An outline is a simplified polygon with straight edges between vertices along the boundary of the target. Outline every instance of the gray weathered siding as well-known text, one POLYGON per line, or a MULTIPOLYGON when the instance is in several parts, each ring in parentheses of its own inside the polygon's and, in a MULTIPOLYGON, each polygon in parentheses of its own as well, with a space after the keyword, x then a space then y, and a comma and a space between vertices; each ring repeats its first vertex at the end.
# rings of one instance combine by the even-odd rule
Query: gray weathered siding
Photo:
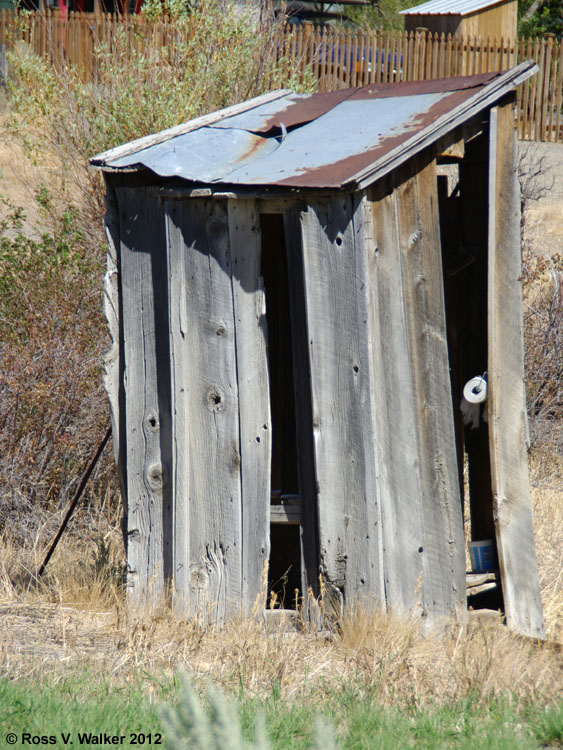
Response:
POLYGON ((516 132, 514 126, 513 103, 492 109, 490 115, 489 204, 489 314, 488 327, 489 433, 495 526, 507 624, 520 633, 534 637, 545 637, 533 532, 526 445, 526 423, 521 289, 520 284, 521 265, 520 244, 519 199, 516 166, 516 132))
POLYGON ((375 388, 369 354, 370 340, 364 252, 361 229, 356 223, 354 199, 350 194, 314 202, 301 213, 305 314, 303 335, 307 335, 312 409, 312 423, 319 543, 319 566, 332 604, 337 608, 344 604, 384 602, 383 573, 381 563, 381 525, 376 483, 373 432, 373 396, 375 388))
MULTIPOLYGON (((466 611, 465 562, 462 508, 449 364, 435 158, 430 148, 363 192, 317 196, 275 204, 284 214, 293 350, 301 515, 303 591, 324 592, 325 602, 336 611, 359 604, 415 612, 428 620, 450 615, 462 620, 466 611)), ((109 251, 104 303, 113 343, 105 361, 105 384, 110 396, 116 452, 128 508, 128 558, 131 601, 146 608, 170 595, 178 612, 217 622, 264 604, 264 574, 270 552, 270 483, 272 446, 265 295, 261 273, 260 205, 266 211, 269 200, 237 197, 166 197, 156 188, 109 181, 107 228, 109 251)), ((510 106, 491 111, 489 184, 488 295, 489 444, 495 521, 507 622, 520 633, 544 635, 534 548, 526 464, 518 213, 510 106)))
POLYGON ((166 301, 167 275, 163 262, 165 252, 163 207, 154 189, 119 187, 116 191, 119 205, 120 225, 120 254, 123 348, 123 383, 126 436, 125 456, 128 515, 128 580, 132 600, 139 605, 156 605, 165 594, 167 572, 166 540, 169 536, 170 517, 168 510, 169 464, 166 454, 166 437, 170 426, 168 334, 166 301))
POLYGON ((450 385, 442 270, 435 163, 432 159, 417 157, 405 168, 374 187, 369 194, 372 203, 373 239, 369 262, 374 371, 377 385, 376 429, 377 461, 383 525, 385 578, 388 604, 393 607, 411 611, 418 609, 423 618, 450 615, 462 618, 465 612, 465 567, 463 525, 458 480, 453 408, 450 385))
MULTIPOLYGON (((269 556, 269 511, 271 434, 263 291, 260 274, 260 239, 256 203, 241 201, 229 208, 226 201, 163 200, 156 188, 118 187, 123 351, 123 391, 122 404, 127 436, 124 456, 128 513, 128 583, 133 603, 154 606, 171 591, 177 611, 219 621, 250 608, 264 592, 262 575, 269 556)), ((115 392, 115 372, 111 371, 111 391, 115 392)), ((111 238, 118 235, 108 222, 111 238)), ((110 367, 117 367, 112 351, 110 367)))

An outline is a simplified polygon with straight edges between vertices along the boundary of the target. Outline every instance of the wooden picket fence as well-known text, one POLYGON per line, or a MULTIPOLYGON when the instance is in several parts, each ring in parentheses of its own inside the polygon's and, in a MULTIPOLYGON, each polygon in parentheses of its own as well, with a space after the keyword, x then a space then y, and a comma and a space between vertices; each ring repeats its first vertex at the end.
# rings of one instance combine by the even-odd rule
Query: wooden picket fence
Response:
POLYGON ((538 73, 518 88, 519 134, 520 139, 563 142, 563 39, 557 40, 553 35, 534 39, 522 39, 518 41, 456 37, 420 32, 391 33, 379 31, 368 34, 336 33, 332 30, 303 27, 285 35, 282 49, 285 55, 296 60, 303 71, 309 69, 319 81, 319 91, 328 91, 344 87, 390 82, 423 80, 506 70, 524 60, 534 60, 538 66, 538 73))
MULTIPOLYGON (((563 41, 552 36, 518 41, 452 37, 424 32, 394 33, 378 31, 370 33, 339 33, 331 29, 306 26, 289 27, 279 36, 278 54, 287 58, 303 77, 312 74, 318 81, 318 91, 325 91, 374 83, 421 80, 505 70, 524 60, 533 59, 538 65, 539 73, 518 88, 519 137, 526 140, 563 141, 563 41)), ((5 50, 18 42, 28 44, 36 54, 46 57, 57 67, 72 64, 81 67, 87 80, 96 80, 96 48, 102 45, 111 52, 116 34, 127 34, 129 49, 145 54, 156 50, 171 63, 181 60, 181 50, 189 33, 189 28, 180 33, 173 21, 149 22, 143 16, 69 12, 64 18, 59 11, 37 12, 22 16, 3 9, 0 13, 0 43, 5 50)))

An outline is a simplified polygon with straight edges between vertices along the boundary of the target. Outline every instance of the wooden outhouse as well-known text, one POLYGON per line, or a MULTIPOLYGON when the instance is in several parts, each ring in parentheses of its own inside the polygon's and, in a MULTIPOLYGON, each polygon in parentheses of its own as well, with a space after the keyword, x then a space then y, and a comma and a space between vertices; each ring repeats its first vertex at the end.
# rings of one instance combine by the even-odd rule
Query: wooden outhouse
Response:
POLYGON ((466 39, 475 37, 484 39, 509 40, 516 41, 518 13, 517 0, 430 0, 422 4, 399 12, 404 18, 406 31, 414 31, 422 27, 433 33, 457 35, 466 39))
POLYGON ((490 571, 479 579, 490 591, 472 598, 473 605, 504 609, 509 626, 529 635, 543 634, 528 482, 521 314, 519 201, 515 165, 515 86, 535 71, 528 62, 506 73, 399 84, 381 84, 323 94, 300 95, 277 91, 108 151, 91 160, 104 171, 107 188, 108 269, 105 300, 113 346, 107 357, 105 380, 111 403, 116 454, 126 506, 130 599, 144 605, 169 595, 178 611, 220 619, 266 605, 265 576, 285 607, 291 607, 295 596, 322 595, 328 611, 359 605, 416 613, 430 621, 440 616, 464 617, 467 610, 466 541, 495 538, 500 572, 490 571), (487 374, 487 413, 478 405, 475 429, 464 424, 460 407, 464 385, 474 376, 487 374), (464 534, 464 507, 472 519, 464 534))

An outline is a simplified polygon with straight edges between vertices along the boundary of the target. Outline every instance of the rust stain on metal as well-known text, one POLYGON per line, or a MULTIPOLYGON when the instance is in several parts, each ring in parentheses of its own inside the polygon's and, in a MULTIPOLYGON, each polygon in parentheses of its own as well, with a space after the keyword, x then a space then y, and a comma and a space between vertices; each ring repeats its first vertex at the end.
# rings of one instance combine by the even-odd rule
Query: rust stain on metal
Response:
POLYGON ((250 147, 243 153, 241 155, 238 160, 239 164, 251 158, 254 154, 258 154, 264 147, 267 141, 264 137, 257 137, 252 140, 250 147))
POLYGON ((268 119, 258 128, 252 132, 266 134, 274 130, 281 129, 281 122, 288 129, 309 123, 325 114, 358 91, 358 87, 350 89, 343 89, 333 92, 310 94, 293 103, 284 110, 268 119))
POLYGON ((359 100, 403 96, 413 96, 425 94, 444 93, 467 90, 485 86, 501 74, 497 72, 489 72, 470 76, 461 76, 448 78, 396 83, 369 84, 358 89, 350 96, 350 100, 359 100))
POLYGON ((281 129, 281 122, 288 130, 309 123, 325 114, 342 102, 348 100, 365 100, 392 97, 410 96, 434 93, 444 93, 472 89, 486 85, 500 75, 497 71, 473 75, 420 81, 369 84, 361 87, 349 88, 331 92, 312 94, 294 102, 282 112, 269 118, 258 128, 252 131, 263 135, 281 129))
POLYGON ((306 170, 300 175, 296 175, 270 183, 278 186, 309 188, 339 188, 345 186, 350 181, 350 177, 368 167, 432 123, 442 115, 447 113, 474 94, 474 88, 466 88, 452 92, 415 117, 412 122, 412 126, 398 134, 385 137, 374 147, 324 166, 306 170))

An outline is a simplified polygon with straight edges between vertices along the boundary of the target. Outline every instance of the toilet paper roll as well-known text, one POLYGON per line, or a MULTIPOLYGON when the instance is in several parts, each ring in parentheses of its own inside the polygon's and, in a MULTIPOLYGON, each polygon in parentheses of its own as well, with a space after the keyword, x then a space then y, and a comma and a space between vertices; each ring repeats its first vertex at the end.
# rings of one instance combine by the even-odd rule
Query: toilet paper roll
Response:
POLYGON ((463 395, 466 400, 467 401, 472 404, 479 404, 484 402, 487 398, 487 382, 485 378, 481 376, 476 376, 468 381, 465 385, 463 391, 463 395))

